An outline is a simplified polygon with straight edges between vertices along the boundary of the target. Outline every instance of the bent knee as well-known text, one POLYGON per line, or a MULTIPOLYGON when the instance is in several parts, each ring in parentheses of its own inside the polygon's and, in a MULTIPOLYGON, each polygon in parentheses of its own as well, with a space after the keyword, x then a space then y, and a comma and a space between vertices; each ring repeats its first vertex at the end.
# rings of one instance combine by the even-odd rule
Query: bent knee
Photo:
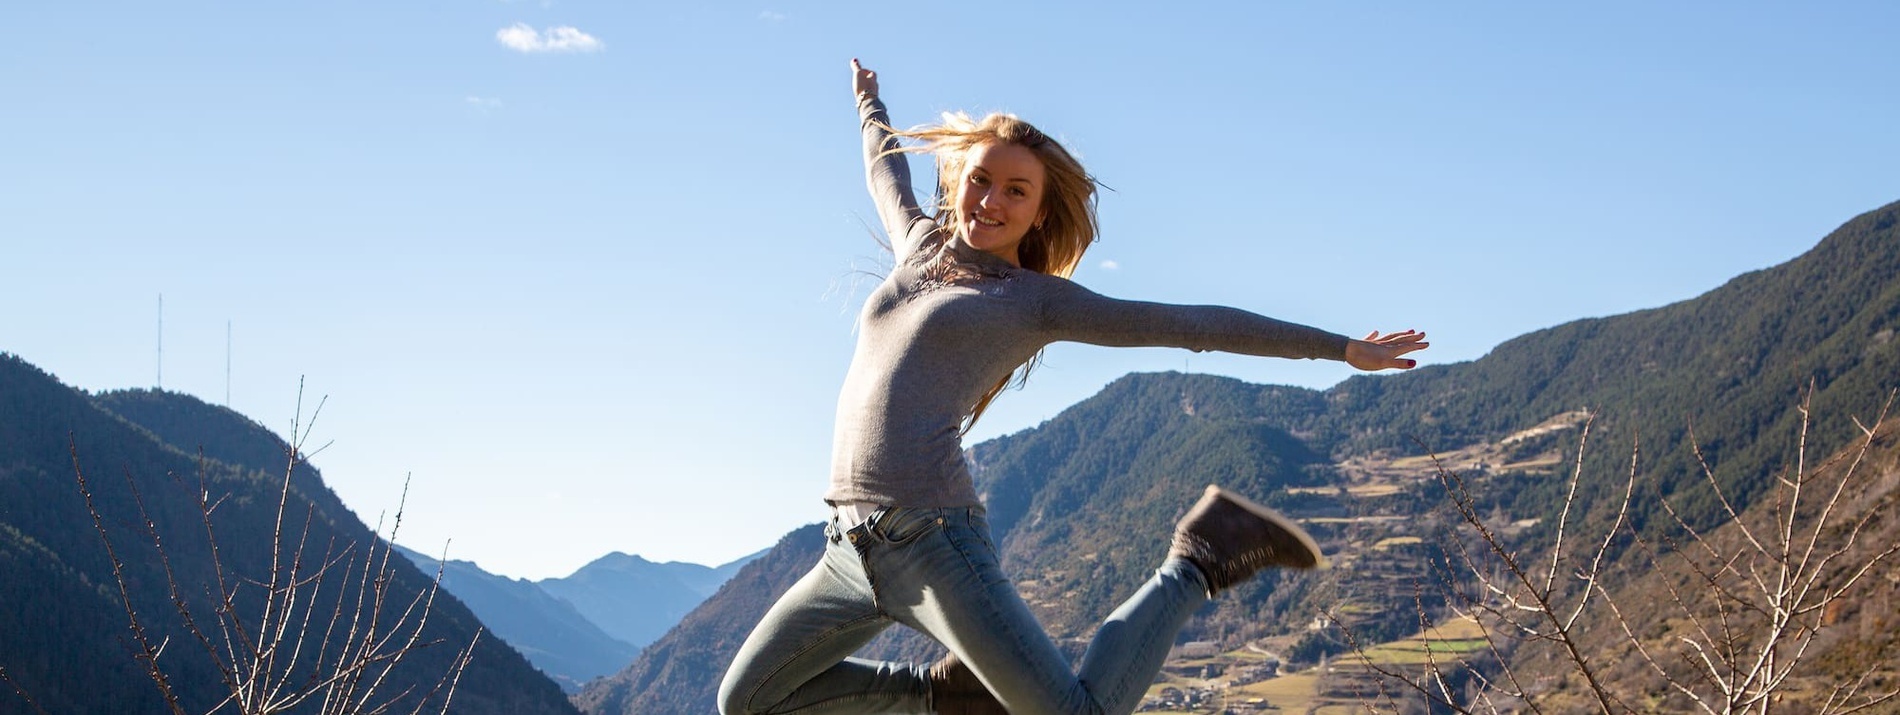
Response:
POLYGON ((720 685, 717 694, 717 710, 720 715, 762 715, 763 711, 758 709, 754 702, 759 689, 759 684, 744 676, 735 669, 727 672, 720 685))

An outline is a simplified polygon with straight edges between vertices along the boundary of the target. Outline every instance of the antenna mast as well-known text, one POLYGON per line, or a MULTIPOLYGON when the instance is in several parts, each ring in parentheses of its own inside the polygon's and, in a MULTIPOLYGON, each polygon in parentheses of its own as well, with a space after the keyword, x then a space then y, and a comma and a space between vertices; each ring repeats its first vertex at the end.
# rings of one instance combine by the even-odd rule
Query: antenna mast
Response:
POLYGON ((156 388, 162 390, 162 349, 163 327, 163 297, 161 292, 158 297, 158 321, 157 344, 157 367, 156 388))

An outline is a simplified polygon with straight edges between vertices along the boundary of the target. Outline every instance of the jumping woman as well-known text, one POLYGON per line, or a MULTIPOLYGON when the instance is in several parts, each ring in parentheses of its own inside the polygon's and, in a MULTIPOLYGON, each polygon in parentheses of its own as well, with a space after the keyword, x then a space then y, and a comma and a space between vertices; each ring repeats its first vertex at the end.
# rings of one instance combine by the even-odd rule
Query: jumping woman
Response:
POLYGON ((1026 371, 1044 346, 1062 340, 1109 346, 1167 346, 1275 357, 1342 360, 1361 370, 1411 369, 1408 353, 1427 347, 1423 334, 1411 330, 1359 340, 1226 307, 1169 305, 1104 298, 1068 280, 1097 233, 1093 181, 1078 162, 1053 139, 1013 116, 946 114, 941 125, 896 132, 878 96, 877 75, 852 61, 870 192, 896 257, 890 273, 868 298, 859 319, 858 343, 838 401, 829 489, 824 497, 833 510, 822 560, 770 609, 739 650, 719 690, 719 708, 725 715, 881 713, 1062 714, 1130 713, 1150 686, 1183 623, 1207 600, 1267 567, 1316 568, 1326 561, 1299 526, 1240 496, 1211 485, 1176 528, 1170 549, 1153 576, 1103 623, 1074 669, 1042 629, 1001 567, 960 439, 1019 368, 1026 371), (939 640, 950 654, 934 664, 875 662, 848 656, 895 622, 939 640), (929 152, 936 157, 940 204, 927 214, 913 199, 906 151, 929 152))

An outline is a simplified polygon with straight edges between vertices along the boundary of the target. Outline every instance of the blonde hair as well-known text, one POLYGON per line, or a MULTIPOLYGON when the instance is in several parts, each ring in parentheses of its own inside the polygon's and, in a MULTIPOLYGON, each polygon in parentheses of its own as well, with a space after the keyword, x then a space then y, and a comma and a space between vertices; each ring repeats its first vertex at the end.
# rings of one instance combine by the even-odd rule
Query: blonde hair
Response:
MULTIPOLYGON (((992 113, 977 121, 964 112, 945 112, 941 123, 893 133, 923 142, 921 146, 908 146, 895 150, 934 154, 938 181, 935 200, 939 225, 954 214, 968 155, 976 146, 997 144, 1022 146, 1033 153, 1045 169, 1046 183, 1039 209, 1043 219, 1027 232, 1017 250, 1022 268, 1067 279, 1072 276, 1088 247, 1097 239, 1096 183, 1079 161, 1055 140, 1012 114, 992 113)), ((997 396, 1014 381, 1020 387, 1042 357, 1040 351, 1012 374, 991 387, 974 405, 961 430, 966 434, 997 396)))

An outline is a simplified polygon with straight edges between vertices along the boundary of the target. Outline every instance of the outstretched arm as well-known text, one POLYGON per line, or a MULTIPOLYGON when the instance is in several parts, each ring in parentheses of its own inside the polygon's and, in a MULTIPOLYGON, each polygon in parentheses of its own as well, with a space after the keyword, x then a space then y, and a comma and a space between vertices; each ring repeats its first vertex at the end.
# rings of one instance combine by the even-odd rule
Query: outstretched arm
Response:
POLYGON ((917 226, 918 221, 929 221, 917 204, 913 194, 907 158, 896 151, 899 146, 893 133, 887 111, 878 97, 878 82, 876 72, 863 68, 856 58, 851 63, 853 89, 858 101, 869 191, 898 262, 904 262, 930 228, 917 226))
POLYGON ((1404 355, 1428 347, 1424 333, 1410 330, 1383 336, 1376 331, 1360 341, 1326 331, 1270 318, 1231 307, 1164 304, 1108 298, 1064 279, 1050 277, 1043 282, 1046 298, 1042 306, 1042 327, 1049 338, 1110 346, 1164 346, 1274 357, 1342 360, 1361 370, 1410 369, 1417 363, 1404 355))

